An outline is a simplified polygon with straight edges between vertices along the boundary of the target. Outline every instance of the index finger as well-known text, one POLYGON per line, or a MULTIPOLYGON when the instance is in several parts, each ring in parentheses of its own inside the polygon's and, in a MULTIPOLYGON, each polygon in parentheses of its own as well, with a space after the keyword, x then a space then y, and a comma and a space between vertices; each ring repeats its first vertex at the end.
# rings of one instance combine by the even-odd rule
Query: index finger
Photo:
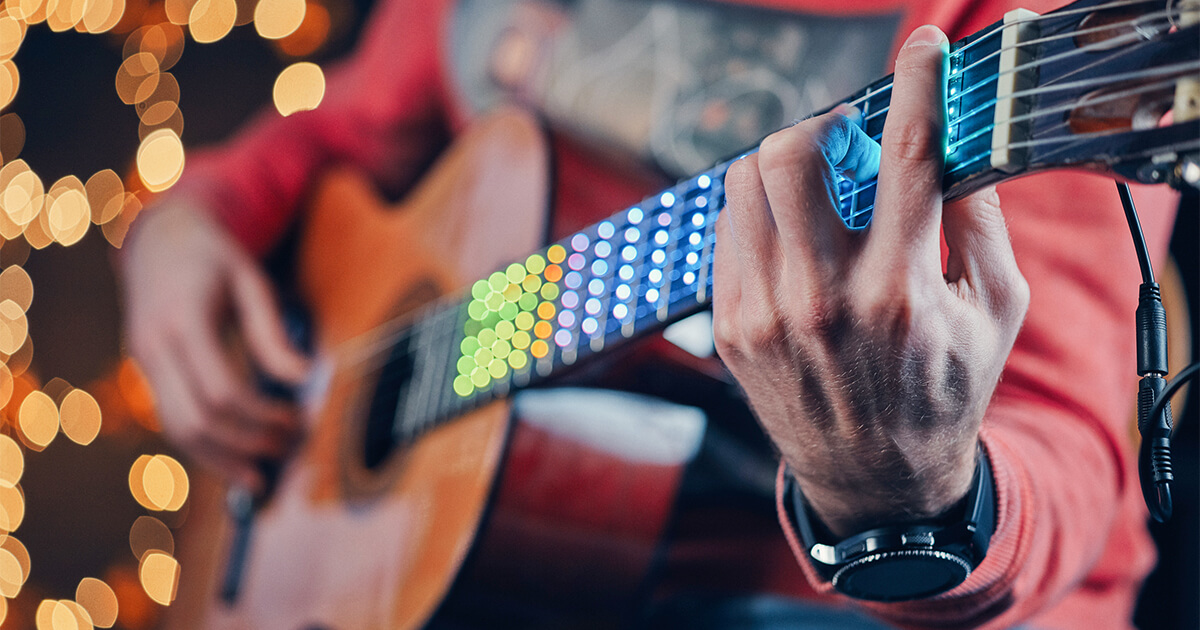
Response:
POLYGON ((946 124, 945 94, 948 45, 947 37, 935 26, 922 26, 911 34, 897 57, 891 98, 882 138, 882 157, 878 181, 878 193, 867 257, 875 258, 878 266, 890 268, 907 263, 940 271, 940 231, 946 124))

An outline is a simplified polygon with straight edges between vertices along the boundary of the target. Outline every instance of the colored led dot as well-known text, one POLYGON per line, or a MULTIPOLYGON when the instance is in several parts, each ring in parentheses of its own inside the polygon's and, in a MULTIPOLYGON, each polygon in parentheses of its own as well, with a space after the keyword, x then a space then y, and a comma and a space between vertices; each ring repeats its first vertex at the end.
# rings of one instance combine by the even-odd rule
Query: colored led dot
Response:
POLYGON ((531 337, 526 331, 517 331, 513 336, 511 343, 514 348, 521 350, 528 348, 531 342, 531 337))
POLYGON ((472 356, 464 356, 459 358, 456 364, 457 372, 461 375, 469 375, 471 372, 477 365, 472 356))
POLYGON ((616 287, 615 292, 616 297, 620 300, 627 300, 631 294, 631 290, 630 286, 625 284, 621 284, 616 287))
POLYGON ((509 283, 507 276, 502 272, 495 272, 488 277, 488 282, 492 290, 497 291, 502 291, 509 283))
POLYGON ((652 252, 651 256, 651 260, 656 264, 662 265, 665 261, 665 254, 664 250, 659 249, 652 252))
POLYGON ((594 315, 598 314, 601 309, 601 304, 599 300, 595 298, 590 298, 585 304, 584 310, 589 314, 594 315))
POLYGON ((601 239, 606 239, 611 238, 615 232, 615 227, 612 222, 606 220, 600 223, 597 228, 597 232, 601 239))
POLYGON ((658 301, 659 297, 659 290, 652 288, 647 290, 645 296, 647 302, 652 303, 658 301))
POLYGON ((582 322, 581 328, 584 333, 590 336, 596 333, 598 329, 598 322, 596 319, 589 317, 582 322))
POLYGON ((586 261, 583 255, 577 253, 570 256, 567 263, 569 268, 577 271, 582 269, 585 265, 586 261))
POLYGON ((527 274, 527 272, 524 266, 518 263, 513 263, 506 268, 505 273, 509 282, 514 283, 518 283, 522 281, 527 274))
POLYGON ((658 225, 665 227, 670 225, 672 221, 672 216, 668 213, 665 212, 658 215, 657 219, 658 225))
POLYGON ((536 320, 530 312, 522 312, 517 315, 514 321, 516 327, 520 330, 528 330, 532 328, 536 320))
POLYGON ((484 305, 491 311, 498 311, 505 301, 504 295, 502 293, 492 292, 484 302, 484 305))
POLYGON ((575 322, 575 317, 572 311, 561 311, 558 316, 558 322, 560 326, 567 327, 573 326, 575 322))
POLYGON ((455 378, 453 382, 454 391, 460 396, 464 397, 469 396, 473 391, 475 387, 468 376, 460 375, 455 378))
POLYGON ((518 308, 522 311, 530 311, 535 308, 538 302, 536 293, 524 293, 517 302, 518 308))
POLYGON ((510 339, 515 332, 516 329, 514 323, 507 321, 503 321, 498 323, 495 329, 495 333, 500 340, 510 339))
POLYGON ((494 312, 489 312, 482 322, 481 322, 484 328, 494 328, 494 326, 502 320, 501 314, 494 312))
POLYGON ((579 305, 579 297, 577 293, 573 291, 568 291, 562 294, 561 302, 564 308, 572 309, 579 305))
POLYGON ((683 281, 687 284, 692 284, 695 280, 695 273, 688 271, 683 276, 683 281))
POLYGON ((460 344, 460 349, 463 355, 469 356, 473 354, 480 346, 475 336, 467 336, 460 344))
POLYGON ((487 280, 478 280, 472 286, 471 293, 473 298, 477 300, 485 300, 491 291, 491 287, 487 280))
POLYGON ((522 282, 521 287, 527 292, 537 292, 542 285, 542 281, 540 277, 535 275, 529 274, 522 282))
POLYGON ((507 363, 501 360, 496 360, 489 364, 488 371, 490 376, 495 379, 503 378, 507 374, 508 368, 507 363))
POLYGON ((480 301, 472 301, 467 308, 468 314, 473 320, 480 321, 486 316, 488 309, 484 303, 480 301))
POLYGON ((582 275, 575 271, 572 271, 567 273, 564 279, 564 283, 568 288, 575 289, 579 288, 582 284, 582 275))
POLYGON ((622 259, 626 261, 632 261, 636 258, 637 254, 637 248, 631 245, 626 245, 628 246, 623 247, 621 254, 622 259))
POLYGON ((694 252, 689 252, 685 258, 687 264, 692 265, 696 264, 698 262, 699 258, 698 254, 694 252))
POLYGON ((540 339, 545 339, 550 337, 553 331, 551 324, 546 321, 539 321, 534 328, 534 335, 540 339))
POLYGON ((485 348, 491 345, 498 337, 493 329, 484 329, 478 335, 478 348, 485 348))
POLYGON ((514 370, 518 370, 522 369, 526 366, 528 361, 527 356, 524 352, 518 350, 511 353, 508 357, 508 363, 514 370))
POLYGON ((466 321, 463 326, 464 334, 468 336, 476 336, 483 327, 482 322, 472 319, 466 321))
POLYGON ((563 271, 558 265, 550 265, 545 269, 544 276, 547 282, 551 282, 552 283, 557 282, 562 279, 563 271))
POLYGON ((693 226, 698 227, 703 227, 705 220, 704 214, 697 212, 692 217, 691 221, 693 226))
POLYGON ((663 272, 659 269, 651 269, 647 276, 651 283, 656 283, 656 284, 661 282, 663 278, 663 272))
POLYGON ((708 188, 711 184, 711 178, 707 175, 702 175, 697 179, 697 183, 700 188, 708 188))
POLYGON ((490 348, 482 348, 472 355, 475 362, 478 366, 487 366, 492 360, 494 358, 490 348))
POLYGON ((504 320, 511 321, 521 312, 520 309, 517 305, 507 301, 499 310, 500 317, 504 320))
POLYGON ((523 293, 522 287, 517 284, 509 284, 502 293, 504 299, 510 302, 515 302, 520 298, 523 293))
POLYGON ((630 227, 625 230, 624 236, 626 241, 630 243, 637 242, 640 238, 641 234, 639 229, 635 227, 630 227))
POLYGON ((565 347, 571 343, 572 337, 571 333, 566 330, 559 330, 555 335, 554 339, 556 344, 560 347, 565 347))
POLYGON ((674 194, 670 192, 665 192, 659 197, 660 204, 664 207, 670 207, 674 205, 676 201, 676 198, 674 194))
POLYGON ((597 278, 590 281, 588 285, 588 292, 592 295, 599 295, 603 293, 605 289, 605 284, 603 280, 597 278))
POLYGON ((540 359, 546 357, 549 352, 549 346, 545 341, 537 340, 531 345, 530 352, 534 357, 540 359))
POLYGON ((632 279, 634 274, 633 266, 628 265, 623 265, 618 272, 618 276, 623 280, 628 281, 632 279))
POLYGON ((591 271, 594 276, 604 276, 608 271, 608 267, 607 263, 603 260, 595 260, 591 266, 591 271))
POLYGON ((612 251, 612 245, 606 241, 599 241, 595 246, 593 250, 596 256, 602 258, 607 257, 612 251))
POLYGON ((620 320, 624 319, 628 313, 628 307, 624 304, 617 304, 613 309, 613 315, 615 319, 620 320))
POLYGON ((700 245, 702 239, 701 235, 697 232, 693 232, 689 237, 689 243, 694 246, 700 245))
POLYGON ((708 199, 705 197, 698 197, 695 202, 695 205, 699 208, 703 208, 707 207, 708 203, 708 199))
POLYGON ((528 257, 525 262, 525 266, 530 274, 539 274, 543 272, 546 267, 546 263, 544 258, 536 253, 528 257))
POLYGON ((645 217, 641 209, 637 207, 633 207, 628 210, 627 214, 627 218, 628 222, 632 224, 637 224, 645 217))
POLYGON ((588 247, 590 242, 588 238, 585 234, 580 233, 573 236, 571 240, 571 246, 574 251, 579 252, 585 251, 588 247))
POLYGON ((546 256, 549 261, 556 264, 564 261, 566 257, 566 249, 560 245, 556 244, 548 248, 546 256))
POLYGON ((480 367, 476 367, 470 376, 471 382, 476 388, 483 388, 490 382, 491 378, 487 370, 480 367))
POLYGON ((558 286, 555 284, 547 284, 542 287, 540 294, 545 300, 553 300, 557 298, 560 292, 558 286))
POLYGON ((503 359, 507 357, 511 350, 511 347, 507 341, 500 339, 494 343, 491 349, 493 356, 498 359, 503 359))
POLYGON ((552 302, 544 302, 538 306, 537 311, 538 316, 543 320, 549 320, 554 317, 556 310, 552 302))
POLYGON ((664 230, 660 230, 655 233, 654 238, 654 242, 660 245, 665 245, 668 241, 668 233, 664 230))

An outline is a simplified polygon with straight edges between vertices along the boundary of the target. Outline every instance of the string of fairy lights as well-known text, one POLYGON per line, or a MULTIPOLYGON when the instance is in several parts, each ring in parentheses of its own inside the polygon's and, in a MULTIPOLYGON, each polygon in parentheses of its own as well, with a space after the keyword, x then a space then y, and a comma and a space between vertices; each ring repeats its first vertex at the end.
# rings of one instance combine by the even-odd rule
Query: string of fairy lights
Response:
MULTIPOLYGON (((313 0, 4 0, 0 5, 0 243, 0 383, 0 623, 5 627, 35 627, 39 630, 83 630, 119 626, 133 629, 153 627, 158 613, 146 600, 165 607, 174 600, 181 568, 175 556, 172 528, 152 514, 140 515, 131 526, 129 539, 137 570, 112 569, 102 577, 82 576, 73 595, 39 598, 35 606, 18 599, 36 560, 17 536, 27 507, 21 482, 28 456, 45 450, 60 434, 79 445, 90 445, 99 435, 119 431, 133 423, 157 431, 152 399, 135 365, 125 358, 111 374, 83 390, 58 377, 41 382, 35 373, 27 313, 34 297, 33 281, 23 267, 31 250, 74 245, 95 229, 114 247, 119 247, 149 196, 169 189, 185 170, 184 116, 179 107, 181 86, 169 70, 181 59, 187 40, 205 45, 225 38, 235 27, 250 25, 287 59, 309 55, 325 44, 331 31, 330 5, 313 0), (121 101, 135 109, 139 122, 139 144, 128 172, 106 169, 84 176, 68 175, 48 183, 20 156, 28 138, 19 112, 9 111, 20 88, 19 52, 30 28, 46 28, 55 33, 72 31, 103 36, 122 47, 122 62, 115 72, 114 88, 121 101)), ((136 502, 150 513, 179 513, 188 499, 189 481, 185 468, 169 455, 145 453, 129 469, 128 488, 136 502)), ((324 76, 317 65, 302 61, 286 67, 274 81, 274 104, 282 115, 315 108, 324 96, 324 76)))

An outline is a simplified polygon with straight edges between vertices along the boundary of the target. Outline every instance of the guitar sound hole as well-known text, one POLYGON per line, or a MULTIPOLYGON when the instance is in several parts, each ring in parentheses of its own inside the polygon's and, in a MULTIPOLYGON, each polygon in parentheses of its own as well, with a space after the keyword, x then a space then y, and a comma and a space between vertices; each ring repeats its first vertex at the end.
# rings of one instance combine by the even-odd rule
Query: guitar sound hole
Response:
POLYGON ((406 336, 393 347, 389 356, 379 369, 366 421, 363 453, 365 466, 369 469, 374 469, 387 460, 399 442, 397 428, 403 412, 401 406, 406 398, 414 370, 414 362, 409 350, 411 340, 406 336))

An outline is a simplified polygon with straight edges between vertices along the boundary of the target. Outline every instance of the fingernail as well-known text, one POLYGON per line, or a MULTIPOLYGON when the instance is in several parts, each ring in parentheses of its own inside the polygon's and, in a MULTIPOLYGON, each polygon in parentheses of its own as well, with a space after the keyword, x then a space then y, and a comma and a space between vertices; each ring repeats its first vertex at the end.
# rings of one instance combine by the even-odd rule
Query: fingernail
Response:
POLYGON ((861 122, 862 118, 862 114, 859 109, 847 103, 842 103, 835 107, 832 111, 842 115, 857 123, 861 122))
POLYGON ((948 45, 948 40, 946 36, 938 27, 931 25, 925 25, 918 28, 912 32, 905 43, 905 47, 909 47, 930 46, 934 45, 941 46, 948 45))

